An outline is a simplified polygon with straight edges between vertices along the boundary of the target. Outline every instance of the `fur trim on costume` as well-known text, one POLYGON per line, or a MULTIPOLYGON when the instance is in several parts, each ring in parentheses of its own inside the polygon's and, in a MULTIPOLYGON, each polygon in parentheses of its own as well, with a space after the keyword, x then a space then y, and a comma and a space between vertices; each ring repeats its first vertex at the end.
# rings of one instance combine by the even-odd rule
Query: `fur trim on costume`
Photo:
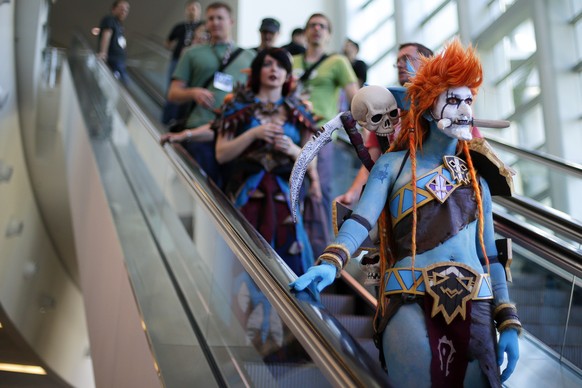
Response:
MULTIPOLYGON (((212 128, 219 133, 236 133, 249 123, 256 110, 260 109, 263 104, 257 101, 253 92, 248 88, 239 86, 235 90, 232 97, 223 106, 219 118, 213 123, 212 128)), ((297 98, 293 96, 289 96, 283 99, 283 105, 287 114, 287 122, 298 127, 300 131, 306 130, 315 133, 317 129, 317 125, 307 107, 297 98)))

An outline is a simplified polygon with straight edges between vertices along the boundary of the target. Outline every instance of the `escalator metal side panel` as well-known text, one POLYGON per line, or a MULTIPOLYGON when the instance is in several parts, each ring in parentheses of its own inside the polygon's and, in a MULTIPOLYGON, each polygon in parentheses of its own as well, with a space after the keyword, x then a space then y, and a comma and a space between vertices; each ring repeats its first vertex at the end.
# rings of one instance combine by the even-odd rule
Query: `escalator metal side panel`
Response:
MULTIPOLYGON (((264 251, 264 243, 248 225, 232 208, 224 196, 217 196, 205 181, 204 176, 199 173, 187 173, 179 160, 174 159, 171 150, 166 148, 171 161, 172 169, 179 171, 180 178, 197 198, 192 197, 195 205, 203 208, 210 220, 217 225, 221 235, 227 236, 225 245, 232 244, 237 251, 237 255, 243 254, 252 262, 255 281, 260 283, 264 280, 270 285, 263 287, 271 301, 278 311, 284 311, 289 316, 285 320, 299 328, 294 331, 302 337, 301 341, 311 347, 319 366, 336 385, 374 386, 387 385, 386 376, 382 371, 369 370, 364 361, 358 358, 358 345, 352 346, 346 339, 350 336, 342 333, 342 328, 333 322, 333 317, 328 321, 322 320, 323 312, 316 306, 309 305, 304 307, 288 292, 287 285, 291 278, 281 261, 270 248, 264 251)), ((144 124, 144 117, 133 117, 134 111, 133 102, 129 101, 125 91, 121 90, 119 100, 105 104, 116 111, 105 123, 106 132, 96 127, 89 131, 93 139, 104 140, 109 136, 116 151, 118 160, 122 163, 127 156, 120 145, 127 144, 138 138, 147 142, 157 141, 159 135, 151 131, 151 123, 139 130, 139 126, 144 124), (120 121, 128 130, 137 130, 130 135, 125 131, 118 131, 120 121)), ((148 221, 150 230, 155 230, 160 236, 164 233, 157 220, 164 218, 155 215, 148 206, 141 205, 145 218, 154 215, 153 220, 148 221)), ((203 328, 211 335, 209 341, 214 340, 219 342, 223 340, 208 320, 203 328)), ((169 176, 153 172, 151 181, 163 180, 169 176)), ((195 294, 184 293, 187 298, 194 295, 194 299, 187 299, 189 306, 197 303, 195 294)), ((143 162, 149 161, 153 155, 147 151, 141 155, 143 162)), ((124 166, 126 176, 134 178, 138 174, 124 166)), ((194 270, 177 274, 186 277, 195 274, 194 270)), ((210 261, 214 256, 205 254, 201 256, 210 261)), ((226 352, 225 357, 235 357, 237 354, 226 352)), ((183 290, 194 285, 190 279, 190 284, 184 285, 183 290)), ((164 150, 158 147, 157 154, 164 150)), ((184 259, 192 255, 183 254, 184 259)), ((228 293, 223 291, 223 296, 227 297, 228 293)), ((206 244, 213 242, 207 238, 206 244)), ((218 350, 217 345, 211 350, 218 350)), ((162 239, 158 238, 158 245, 162 239)))

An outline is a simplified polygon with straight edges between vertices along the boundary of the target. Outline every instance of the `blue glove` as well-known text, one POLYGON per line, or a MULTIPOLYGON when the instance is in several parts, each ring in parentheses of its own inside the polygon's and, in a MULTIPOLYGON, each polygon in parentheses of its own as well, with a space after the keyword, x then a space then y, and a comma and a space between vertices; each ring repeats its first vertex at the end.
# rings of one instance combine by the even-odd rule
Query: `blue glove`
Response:
POLYGON ((313 284, 317 286, 316 288, 319 293, 326 287, 333 283, 335 279, 337 271, 336 267, 330 264, 324 262, 319 265, 310 267, 307 272, 302 275, 295 281, 290 284, 291 288, 297 291, 302 291, 310 285, 313 284))
POLYGON ((503 362, 505 353, 507 353, 507 357, 508 361, 505 369, 501 375, 501 383, 505 382, 512 374, 519 358, 518 330, 511 328, 509 328, 500 333, 497 354, 497 360, 499 367, 503 362))

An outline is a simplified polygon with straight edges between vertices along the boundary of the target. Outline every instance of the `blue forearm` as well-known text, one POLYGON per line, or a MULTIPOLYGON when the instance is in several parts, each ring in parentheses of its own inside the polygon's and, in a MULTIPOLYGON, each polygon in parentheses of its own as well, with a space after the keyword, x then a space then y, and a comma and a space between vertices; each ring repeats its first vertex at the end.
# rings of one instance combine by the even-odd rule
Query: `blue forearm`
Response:
POLYGON ((347 247, 351 255, 360 247, 361 243, 365 240, 368 235, 368 231, 364 226, 350 218, 343 223, 337 236, 335 242, 343 245, 347 247))
MULTIPOLYGON (((494 304, 498 305, 501 303, 507 303, 510 301, 509 296, 506 279, 505 270, 501 263, 491 263, 490 266, 490 272, 492 287, 494 298, 494 304)), ((487 269, 485 266, 485 272, 487 269)))

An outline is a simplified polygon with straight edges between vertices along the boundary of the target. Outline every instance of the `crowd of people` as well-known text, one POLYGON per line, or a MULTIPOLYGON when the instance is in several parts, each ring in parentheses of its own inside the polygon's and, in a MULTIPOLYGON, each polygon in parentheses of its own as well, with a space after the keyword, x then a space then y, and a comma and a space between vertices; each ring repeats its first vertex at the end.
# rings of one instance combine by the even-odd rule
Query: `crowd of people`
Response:
MULTIPOLYGON (((264 51, 273 48, 280 32, 280 22, 273 17, 264 18, 259 26, 260 42, 258 47, 251 49, 239 49, 231 39, 234 22, 230 9, 225 3, 213 3, 206 8, 206 25, 209 35, 209 43, 192 47, 183 54, 173 73, 168 92, 169 103, 189 103, 184 128, 165 134, 161 141, 180 142, 218 186, 224 186, 230 173, 225 166, 221 165, 216 154, 222 143, 215 126, 211 126, 217 119, 217 112, 223 112, 225 96, 234 94, 237 85, 248 89, 254 80, 243 71, 251 67, 252 60, 264 51)), ((349 101, 361 85, 354 70, 354 63, 359 70, 363 61, 355 61, 355 56, 349 58, 342 54, 327 54, 327 45, 331 37, 331 22, 325 14, 317 13, 308 18, 304 29, 295 29, 292 35, 292 42, 281 48, 291 61, 291 66, 286 76, 288 84, 286 91, 299 101, 308 102, 309 106, 305 108, 306 116, 315 123, 310 126, 312 135, 318 127, 338 114, 340 91, 349 101), (303 53, 291 55, 285 46, 295 50, 299 47, 304 47, 303 53), (305 47, 300 42, 302 36, 305 41, 305 47)), ((312 251, 309 257, 320 254, 330 240, 332 191, 331 179, 317 180, 320 197, 306 196, 306 229, 310 237, 310 246, 305 248, 312 251)), ((329 144, 321 153, 314 168, 319 176, 331 177, 333 173, 333 144, 329 144)), ((277 160, 281 151, 276 148, 269 148, 268 160, 277 160)), ((245 148, 256 148, 256 144, 245 144, 245 148)), ((286 217, 279 217, 280 221, 284 221, 286 217)))
MULTIPOLYGON (((299 291, 313 283, 320 290, 332 283, 377 222, 380 230, 381 282, 378 294, 379 306, 375 327, 381 358, 393 380, 410 386, 419 381, 460 387, 468 382, 497 386, 511 374, 518 356, 517 335, 521 328, 514 305, 509 302, 503 265, 498 262, 491 221, 491 193, 498 190, 479 175, 468 148, 468 140, 481 137, 472 124, 472 102, 482 80, 481 66, 474 50, 454 41, 439 55, 419 43, 400 44, 395 65, 401 87, 393 92, 412 95, 410 99, 398 98, 399 110, 392 134, 383 138, 368 134, 365 145, 375 165, 371 172, 362 166, 351 186, 335 200, 356 207, 334 240, 329 235, 331 216, 334 142, 324 145, 309 166, 303 196, 305 212, 293 223, 289 185, 292 166, 304 145, 323 124, 350 108, 353 97, 367 84, 367 64, 358 58, 359 44, 346 38, 342 54, 328 52, 333 23, 323 12, 309 15, 304 27, 293 30, 291 43, 276 48, 281 24, 275 17, 264 18, 259 25, 260 45, 251 49, 239 48, 231 36, 235 21, 229 4, 217 1, 207 6, 202 20, 199 2, 187 1, 185 9, 186 20, 173 28, 167 39, 167 47, 172 50, 168 76, 167 102, 162 121, 169 129, 160 142, 179 142, 300 279, 290 286, 299 291), (467 280, 475 290, 467 298, 435 307, 447 294, 429 292, 433 278, 444 276, 467 280), (457 356, 443 362, 442 338, 457 356), (509 358, 508 366, 501 378, 497 365, 505 352, 509 358), (501 333, 496 360, 493 321, 501 333), (410 366, 420 366, 416 374, 410 366), (414 287, 406 283, 409 276, 414 287)), ((127 82, 123 23, 129 11, 128 1, 114 1, 111 14, 102 19, 98 53, 122 82, 127 82)), ((248 291, 257 286, 243 274, 241 279, 248 291)), ((269 304, 260 298, 253 304, 265 307, 269 304)), ((263 330, 256 338, 267 336, 263 330)))

